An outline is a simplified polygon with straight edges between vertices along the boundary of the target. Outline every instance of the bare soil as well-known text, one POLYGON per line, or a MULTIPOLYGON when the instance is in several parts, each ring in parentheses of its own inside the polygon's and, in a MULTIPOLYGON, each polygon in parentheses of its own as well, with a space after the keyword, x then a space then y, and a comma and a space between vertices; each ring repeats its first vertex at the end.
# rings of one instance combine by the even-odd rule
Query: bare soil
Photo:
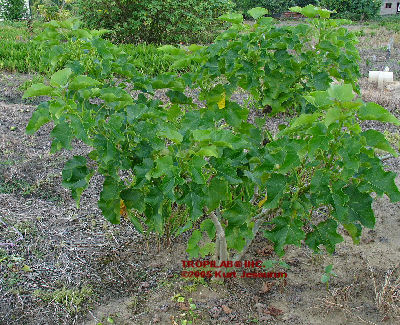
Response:
MULTIPOLYGON (((90 149, 77 142, 73 150, 50 155, 50 124, 31 137, 23 132, 38 102, 23 101, 18 86, 33 76, 0 73, 0 324, 138 324, 191 324, 265 324, 400 324, 400 203, 390 203, 387 197, 378 198, 374 204, 377 221, 375 229, 364 231, 360 245, 355 245, 347 237, 332 256, 314 254, 306 247, 289 247, 283 259, 291 268, 275 267, 274 271, 287 272, 287 279, 247 279, 233 278, 221 283, 181 278, 182 260, 186 260, 185 245, 187 235, 174 239, 170 245, 167 240, 139 234, 126 219, 119 225, 111 225, 101 215, 97 203, 102 181, 102 176, 95 176, 90 187, 83 195, 79 210, 68 193, 61 185, 61 172, 65 161, 74 155, 86 155, 90 149), (324 268, 333 263, 335 274, 328 287, 320 281, 324 268), (188 303, 190 297, 197 308, 191 309, 188 303), (178 302, 178 296, 185 301, 178 302)), ((363 77, 361 84, 363 99, 383 105, 400 118, 400 91, 379 91, 365 79, 367 70, 362 65, 363 77)), ((245 260, 258 260, 277 259, 267 241, 260 236, 245 256, 245 260)), ((399 128, 379 123, 366 123, 363 127, 386 131, 393 143, 399 142, 399 128)), ((400 158, 389 158, 384 162, 388 170, 400 172, 400 158)), ((362 49, 363 58, 385 55, 383 48, 362 49)), ((271 128, 285 119, 270 119, 271 128)), ((391 60, 400 60, 400 54, 396 48, 391 60)), ((367 69, 380 69, 378 60, 367 69)))

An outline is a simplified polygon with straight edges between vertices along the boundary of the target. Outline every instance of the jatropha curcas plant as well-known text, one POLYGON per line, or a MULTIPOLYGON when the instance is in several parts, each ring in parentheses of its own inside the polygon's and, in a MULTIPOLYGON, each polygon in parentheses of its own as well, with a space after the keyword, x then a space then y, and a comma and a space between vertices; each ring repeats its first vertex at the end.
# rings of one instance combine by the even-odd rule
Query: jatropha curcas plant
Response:
POLYGON ((67 59, 64 67, 52 75, 48 84, 35 84, 25 92, 24 97, 48 95, 50 100, 39 105, 26 128, 31 135, 47 122, 54 121, 52 151, 71 148, 72 139, 78 139, 94 149, 86 156, 76 156, 67 162, 63 171, 63 185, 70 189, 78 204, 81 195, 96 172, 105 177, 98 204, 104 216, 112 223, 120 223, 122 206, 138 231, 154 231, 162 235, 172 215, 178 211, 184 216, 184 222, 176 233, 193 230, 186 249, 191 257, 215 254, 219 260, 240 259, 256 234, 262 231, 265 237, 274 243, 276 253, 282 256, 287 245, 299 245, 303 242, 316 252, 324 246, 330 254, 343 239, 337 228, 342 226, 357 244, 363 227, 373 228, 375 223, 371 194, 386 195, 393 201, 400 201, 400 193, 394 182, 395 173, 385 171, 375 149, 397 155, 382 133, 374 130, 363 131, 359 123, 364 120, 375 120, 400 125, 400 121, 382 107, 373 103, 365 103, 356 98, 357 54, 354 48, 353 35, 338 26, 339 22, 329 19, 329 11, 311 6, 292 9, 312 18, 299 25, 278 27, 272 19, 263 17, 267 13, 261 7, 248 11, 257 21, 251 28, 243 25, 241 16, 228 15, 221 17, 234 25, 208 47, 191 46, 186 50, 169 46, 161 49, 178 57, 177 65, 197 64, 197 69, 179 76, 170 73, 151 78, 138 74, 127 56, 115 46, 99 37, 100 32, 83 30, 73 21, 51 23, 40 39, 47 45, 68 35, 68 42, 78 42, 83 54, 73 56, 64 48, 58 49, 60 56, 78 57, 79 61, 67 59), (248 123, 250 110, 232 100, 231 96, 239 87, 248 90, 261 105, 271 105, 274 113, 291 109, 300 111, 289 124, 280 126, 280 131, 274 135, 265 128, 265 116, 254 123, 248 123), (201 86, 201 105, 185 95, 184 90, 201 86), (156 89, 167 89, 168 104, 153 98, 156 89), (136 99, 130 96, 122 79, 141 91, 136 99), (301 40, 292 41, 287 37, 301 31, 301 40), (201 245, 204 233, 210 238, 209 244, 201 245), (96 169, 89 169, 87 159, 95 161, 96 169), (284 73, 291 74, 284 80, 274 80, 284 73), (306 57, 301 56, 305 45, 306 57), (237 256, 228 256, 236 250, 237 256), (337 55, 342 58, 335 64, 337 55))

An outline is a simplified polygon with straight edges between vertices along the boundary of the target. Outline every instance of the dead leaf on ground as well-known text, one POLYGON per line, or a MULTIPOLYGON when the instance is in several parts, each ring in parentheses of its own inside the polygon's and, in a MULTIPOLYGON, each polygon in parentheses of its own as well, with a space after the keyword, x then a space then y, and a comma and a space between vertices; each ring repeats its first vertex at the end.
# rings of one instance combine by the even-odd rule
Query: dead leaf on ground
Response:
POLYGON ((267 246, 257 250, 257 254, 260 256, 269 256, 273 255, 274 251, 274 250, 273 246, 269 245, 267 245, 267 246))
POLYGON ((226 314, 228 314, 232 313, 232 309, 225 305, 222 305, 221 307, 226 314))
POLYGON ((188 311, 189 309, 189 307, 186 303, 182 302, 177 303, 179 304, 179 308, 183 311, 188 311))
POLYGON ((264 282, 262 286, 261 291, 262 293, 266 293, 270 291, 274 286, 274 283, 272 282, 264 282))
POLYGON ((283 311, 279 309, 272 306, 269 306, 266 311, 266 314, 268 314, 274 317, 276 317, 283 314, 283 311))

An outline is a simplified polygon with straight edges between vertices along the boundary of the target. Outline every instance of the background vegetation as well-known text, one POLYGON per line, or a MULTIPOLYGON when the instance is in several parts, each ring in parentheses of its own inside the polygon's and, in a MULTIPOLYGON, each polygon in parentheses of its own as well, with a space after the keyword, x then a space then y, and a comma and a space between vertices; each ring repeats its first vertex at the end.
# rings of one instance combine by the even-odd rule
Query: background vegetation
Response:
POLYGON ((23 0, 0 0, 0 17, 9 20, 15 20, 24 18, 27 14, 27 9, 25 5, 25 1, 23 0))
POLYGON ((270 15, 275 16, 280 16, 283 12, 288 11, 289 8, 296 5, 302 7, 311 4, 316 5, 318 0, 235 0, 236 8, 244 13, 248 18, 247 11, 250 9, 256 7, 262 7, 268 9, 270 15))
MULTIPOLYGON (((50 67, 40 59, 41 51, 39 44, 33 40, 39 32, 43 30, 43 23, 39 22, 35 22, 29 27, 26 22, 13 22, 7 21, 5 22, 0 22, 0 69, 12 72, 29 73, 46 73, 50 67)), ((157 46, 150 44, 121 44, 120 46, 132 59, 132 63, 140 72, 153 76, 170 70, 172 62, 157 50, 157 46)))
POLYGON ((378 14, 381 6, 382 2, 381 0, 320 0, 320 5, 325 8, 337 11, 336 17, 344 18, 354 20, 365 20, 373 18, 378 14))
POLYGON ((116 41, 124 43, 154 43, 158 44, 179 43, 206 43, 212 41, 214 37, 222 25, 216 18, 224 13, 233 9, 234 5, 230 0, 188 0, 184 1, 174 0, 166 1, 162 0, 140 1, 88 0, 77 0, 76 5, 77 12, 89 28, 105 28, 113 31, 111 38, 116 41))

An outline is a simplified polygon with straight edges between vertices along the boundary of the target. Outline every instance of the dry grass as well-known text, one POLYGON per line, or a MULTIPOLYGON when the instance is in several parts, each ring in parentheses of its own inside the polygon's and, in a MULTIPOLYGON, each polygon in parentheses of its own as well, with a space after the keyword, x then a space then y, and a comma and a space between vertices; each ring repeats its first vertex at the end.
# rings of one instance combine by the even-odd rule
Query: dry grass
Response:
POLYGON ((358 314, 360 309, 364 308, 364 306, 352 307, 350 306, 354 299, 352 291, 356 286, 355 284, 351 284, 340 288, 336 288, 329 290, 329 295, 322 299, 318 299, 320 302, 320 304, 314 307, 319 309, 324 310, 327 314, 333 311, 337 310, 341 311, 347 315, 351 319, 356 319, 363 323, 374 325, 378 325, 375 323, 365 319, 358 314))
POLYGON ((393 268, 386 271, 382 281, 377 280, 380 278, 375 270, 371 266, 366 258, 364 258, 367 268, 366 272, 369 272, 372 283, 365 277, 366 281, 355 282, 345 286, 334 288, 328 291, 328 295, 324 298, 319 300, 320 304, 314 307, 329 313, 335 311, 341 311, 351 319, 356 319, 362 323, 369 324, 377 324, 365 318, 362 309, 367 306, 358 302, 357 292, 359 292, 361 287, 367 286, 363 292, 370 291, 372 286, 374 294, 372 298, 374 304, 381 317, 380 322, 392 320, 395 323, 400 320, 400 263, 393 268))
POLYGON ((373 279, 373 283, 375 295, 375 303, 378 309, 384 316, 382 321, 387 320, 391 318, 395 318, 400 320, 400 273, 399 262, 393 269, 389 269, 386 273, 382 284, 380 286, 377 282, 377 277, 373 270, 373 268, 368 264, 369 269, 371 273, 371 278, 373 279))

